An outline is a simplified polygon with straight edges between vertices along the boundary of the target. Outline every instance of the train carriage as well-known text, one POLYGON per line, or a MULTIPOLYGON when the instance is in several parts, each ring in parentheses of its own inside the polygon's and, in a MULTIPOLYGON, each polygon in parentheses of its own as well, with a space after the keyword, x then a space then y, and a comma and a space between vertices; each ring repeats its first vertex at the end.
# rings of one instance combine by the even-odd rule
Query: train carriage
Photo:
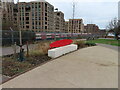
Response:
POLYGON ((50 40, 57 39, 55 40, 64 39, 68 39, 80 37, 83 38, 91 37, 91 33, 36 33, 36 40, 50 40))
POLYGON ((47 33, 46 36, 47 41, 48 40, 52 39, 52 34, 51 33, 47 33))
POLYGON ((35 34, 36 38, 35 36, 36 40, 42 40, 46 39, 46 33, 37 33, 35 34))

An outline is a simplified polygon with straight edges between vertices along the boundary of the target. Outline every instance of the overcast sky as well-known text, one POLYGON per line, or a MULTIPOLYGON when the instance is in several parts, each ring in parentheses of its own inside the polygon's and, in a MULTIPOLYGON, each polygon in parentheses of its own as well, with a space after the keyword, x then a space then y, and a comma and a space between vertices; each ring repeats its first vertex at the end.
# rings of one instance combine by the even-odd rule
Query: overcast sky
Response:
MULTIPOLYGON (((118 1, 120 0, 74 0, 75 2, 76 7, 75 10, 75 18, 82 18, 84 22, 84 24, 96 24, 102 29, 106 28, 106 25, 107 27, 109 21, 114 18, 117 17, 118 17, 118 1)), ((53 5, 54 7, 60 9, 58 10, 64 12, 65 18, 65 20, 67 20, 71 18, 72 18, 72 4, 73 0, 45 0, 47 1, 53 5)), ((31 1, 29 0, 18 0, 21 1, 31 1)))

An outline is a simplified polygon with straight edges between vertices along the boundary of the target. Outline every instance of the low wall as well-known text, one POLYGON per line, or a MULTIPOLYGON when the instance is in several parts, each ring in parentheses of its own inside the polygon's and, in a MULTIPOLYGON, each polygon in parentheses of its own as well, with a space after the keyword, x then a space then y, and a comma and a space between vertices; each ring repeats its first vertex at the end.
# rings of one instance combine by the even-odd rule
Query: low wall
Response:
POLYGON ((75 44, 72 44, 65 46, 52 49, 48 50, 48 56, 52 58, 55 58, 63 55, 70 52, 77 50, 78 46, 75 44))

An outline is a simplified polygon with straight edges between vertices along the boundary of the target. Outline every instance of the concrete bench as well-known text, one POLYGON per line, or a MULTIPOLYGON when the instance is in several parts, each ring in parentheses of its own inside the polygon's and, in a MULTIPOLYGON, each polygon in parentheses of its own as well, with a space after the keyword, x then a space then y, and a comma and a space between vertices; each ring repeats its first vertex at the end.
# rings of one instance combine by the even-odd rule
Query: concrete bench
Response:
POLYGON ((52 58, 55 58, 63 55, 70 52, 77 50, 78 46, 75 44, 71 44, 69 45, 68 45, 61 47, 56 48, 48 50, 48 56, 52 58))

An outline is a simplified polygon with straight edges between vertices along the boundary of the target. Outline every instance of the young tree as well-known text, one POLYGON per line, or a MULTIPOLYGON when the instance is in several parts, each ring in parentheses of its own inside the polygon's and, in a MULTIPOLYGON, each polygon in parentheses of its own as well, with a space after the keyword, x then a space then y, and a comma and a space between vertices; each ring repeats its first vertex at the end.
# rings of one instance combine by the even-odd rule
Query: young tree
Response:
POLYGON ((118 36, 120 33, 120 20, 119 22, 117 18, 114 18, 114 19, 110 21, 108 26, 107 26, 109 30, 110 31, 114 32, 115 37, 118 41, 118 36))
POLYGON ((18 30, 17 26, 16 28, 12 21, 4 20, 2 20, 2 30, 10 30, 10 26, 13 30, 18 30))

